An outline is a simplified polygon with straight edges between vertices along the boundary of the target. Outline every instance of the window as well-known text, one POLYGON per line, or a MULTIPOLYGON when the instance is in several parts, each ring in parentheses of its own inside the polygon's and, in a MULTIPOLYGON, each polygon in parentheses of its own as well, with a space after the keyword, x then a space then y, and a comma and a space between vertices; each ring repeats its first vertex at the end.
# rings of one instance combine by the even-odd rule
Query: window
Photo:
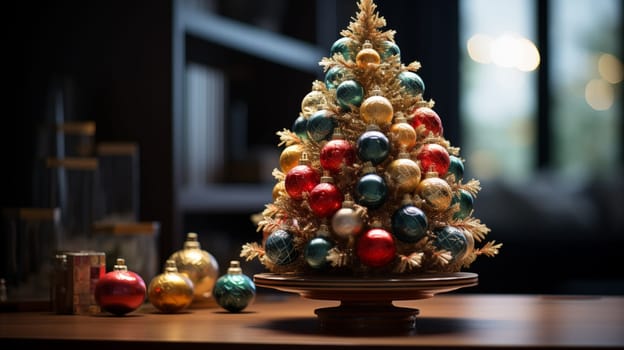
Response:
POLYGON ((463 151, 475 176, 484 179, 502 178, 520 181, 530 179, 541 166, 567 178, 584 178, 613 173, 622 157, 621 110, 622 66, 620 52, 622 3, 616 0, 551 1, 542 7, 538 1, 518 0, 501 2, 493 0, 470 0, 460 2, 460 34, 462 79, 460 105, 464 137, 463 151), (542 90, 538 83, 540 71, 547 76, 548 82, 542 90), (540 36, 540 28, 543 24, 542 33, 547 33, 547 40, 540 36), (538 49, 540 40, 548 46, 538 49), (545 164, 540 164, 540 157, 547 160, 545 164))

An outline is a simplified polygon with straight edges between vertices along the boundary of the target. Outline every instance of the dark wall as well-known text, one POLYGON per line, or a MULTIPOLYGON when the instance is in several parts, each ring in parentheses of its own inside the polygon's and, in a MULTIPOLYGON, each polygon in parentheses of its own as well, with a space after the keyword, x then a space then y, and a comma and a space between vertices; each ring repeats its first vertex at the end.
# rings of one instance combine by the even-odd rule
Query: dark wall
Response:
POLYGON ((2 154, 12 170, 3 173, 1 205, 5 207, 34 206, 33 175, 37 141, 37 126, 52 122, 54 114, 54 93, 63 93, 65 120, 92 120, 96 122, 96 141, 124 141, 137 142, 140 148, 141 190, 140 219, 162 222, 161 241, 170 234, 172 205, 171 126, 171 8, 170 2, 132 1, 81 1, 63 0, 36 4, 21 2, 11 3, 12 8, 4 12, 4 25, 15 24, 5 31, 9 43, 6 55, 10 62, 7 67, 9 94, 4 107, 12 112, 6 114, 7 125, 3 127, 2 154))

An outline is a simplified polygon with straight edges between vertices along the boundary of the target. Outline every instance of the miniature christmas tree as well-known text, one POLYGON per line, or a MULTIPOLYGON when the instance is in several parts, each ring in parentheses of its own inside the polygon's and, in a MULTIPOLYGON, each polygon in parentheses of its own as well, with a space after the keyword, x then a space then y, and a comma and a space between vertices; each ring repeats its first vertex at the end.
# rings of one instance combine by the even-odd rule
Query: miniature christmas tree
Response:
POLYGON ((399 46, 394 42, 394 30, 382 30, 387 21, 377 13, 373 0, 361 0, 358 4, 359 12, 330 49, 330 55, 319 62, 326 74, 323 82, 314 80, 311 91, 302 99, 300 114, 291 128, 276 132, 281 142, 280 168, 273 171, 276 182, 273 192, 273 202, 266 205, 265 211, 252 218, 263 235, 261 243, 246 243, 240 255, 248 260, 258 258, 269 271, 276 273, 358 275, 385 274, 415 274, 455 272, 467 267, 480 255, 495 256, 501 246, 493 241, 478 246, 491 230, 473 215, 473 202, 481 188, 478 179, 465 180, 463 159, 459 157, 460 150, 444 138, 442 120, 434 110, 434 102, 424 100, 425 84, 417 74, 420 62, 402 65, 399 46))

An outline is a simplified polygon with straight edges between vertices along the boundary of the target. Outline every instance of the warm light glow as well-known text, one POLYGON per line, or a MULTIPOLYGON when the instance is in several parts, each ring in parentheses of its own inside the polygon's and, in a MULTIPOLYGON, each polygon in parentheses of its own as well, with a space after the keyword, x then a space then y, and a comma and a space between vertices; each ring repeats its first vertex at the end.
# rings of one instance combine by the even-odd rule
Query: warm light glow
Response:
POLYGON ((604 53, 600 56, 598 62, 598 69, 600 74, 603 79, 612 84, 620 83, 623 79, 624 75, 624 71, 622 63, 618 58, 613 55, 604 53))
POLYGON ((494 39, 484 34, 476 34, 468 40, 467 45, 468 53, 471 59, 479 63, 486 64, 493 63, 501 67, 512 68, 527 72, 535 70, 539 65, 541 60, 539 52, 535 44, 531 41, 525 38, 508 34, 502 35, 494 39))
POLYGON ((490 50, 492 43, 493 39, 486 35, 480 34, 476 34, 469 39, 467 43, 467 48, 470 58, 479 63, 487 64, 491 63, 490 50))
POLYGON ((536 70, 540 63, 540 56, 539 52, 537 48, 533 42, 525 38, 518 38, 517 43, 520 49, 520 54, 518 62, 516 65, 516 68, 522 71, 527 71, 525 72, 536 70))
POLYGON ((500 66, 509 68, 516 67, 520 53, 516 38, 510 35, 502 35, 494 40, 491 47, 490 52, 491 58, 493 63, 500 66))
POLYGON ((588 82, 585 88, 585 97, 586 101, 593 109, 598 111, 607 110, 613 105, 614 101, 614 91, 613 87, 609 83, 604 80, 600 79, 593 79, 588 82))

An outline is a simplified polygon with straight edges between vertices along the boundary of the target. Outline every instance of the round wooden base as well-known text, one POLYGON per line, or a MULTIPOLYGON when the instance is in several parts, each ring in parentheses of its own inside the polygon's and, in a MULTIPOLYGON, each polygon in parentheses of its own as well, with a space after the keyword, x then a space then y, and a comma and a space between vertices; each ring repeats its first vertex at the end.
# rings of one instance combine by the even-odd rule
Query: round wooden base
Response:
POLYGON ((322 330, 334 332, 351 331, 400 332, 414 330, 416 317, 419 313, 418 309, 399 307, 394 306, 392 302, 396 300, 407 300, 431 298, 436 294, 477 285, 478 281, 478 275, 474 273, 462 272, 451 273, 430 274, 384 277, 356 277, 334 276, 296 275, 265 273, 254 275, 254 283, 258 286, 270 288, 299 294, 303 297, 311 299, 330 300, 338 300, 342 303, 338 307, 320 308, 315 310, 322 330))

